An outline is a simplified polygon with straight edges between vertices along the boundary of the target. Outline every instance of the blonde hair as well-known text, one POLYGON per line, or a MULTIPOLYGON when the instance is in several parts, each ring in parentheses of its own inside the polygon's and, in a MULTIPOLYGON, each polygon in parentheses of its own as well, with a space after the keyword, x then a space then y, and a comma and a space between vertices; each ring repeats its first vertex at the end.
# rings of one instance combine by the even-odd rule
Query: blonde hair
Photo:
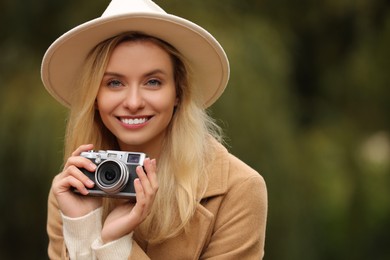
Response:
MULTIPOLYGON (((123 34, 102 42, 93 49, 87 59, 73 99, 67 129, 65 148, 65 158, 68 158, 75 149, 82 144, 93 143, 96 149, 120 149, 114 135, 104 126, 95 107, 95 100, 109 58, 114 48, 124 41, 149 41, 158 45, 170 55, 174 69, 174 74, 176 85, 176 93, 179 99, 179 103, 176 108, 168 129, 163 145, 161 155, 157 162, 158 166, 157 173, 159 184, 159 190, 157 194, 150 214, 147 218, 139 227, 135 233, 151 243, 158 243, 177 235, 185 230, 206 188, 207 182, 207 166, 214 154, 211 136, 222 142, 221 130, 207 113, 200 99, 201 95, 195 86, 190 85, 190 78, 189 67, 178 51, 168 43, 154 37, 135 32, 123 34)), ((106 199, 104 205, 105 216, 115 205, 115 200, 106 199)))

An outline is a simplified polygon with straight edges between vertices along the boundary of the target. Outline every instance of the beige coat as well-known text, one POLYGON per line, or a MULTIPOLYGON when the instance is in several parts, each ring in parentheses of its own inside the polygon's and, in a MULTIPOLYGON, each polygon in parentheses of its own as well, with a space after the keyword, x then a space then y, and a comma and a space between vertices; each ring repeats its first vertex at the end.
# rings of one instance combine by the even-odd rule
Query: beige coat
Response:
MULTIPOLYGON (((189 231, 158 245, 149 245, 144 241, 140 241, 135 235, 130 259, 156 259, 160 260, 191 259, 262 259, 264 252, 264 248, 267 208, 267 193, 264 180, 259 174, 234 156, 228 153, 226 149, 221 146, 213 167, 212 174, 209 179, 209 184, 206 192, 194 215, 189 231)), ((48 223, 47 228, 50 241, 48 251, 51 259, 67 259, 66 249, 63 240, 61 219, 55 197, 50 192, 48 207, 48 223)))

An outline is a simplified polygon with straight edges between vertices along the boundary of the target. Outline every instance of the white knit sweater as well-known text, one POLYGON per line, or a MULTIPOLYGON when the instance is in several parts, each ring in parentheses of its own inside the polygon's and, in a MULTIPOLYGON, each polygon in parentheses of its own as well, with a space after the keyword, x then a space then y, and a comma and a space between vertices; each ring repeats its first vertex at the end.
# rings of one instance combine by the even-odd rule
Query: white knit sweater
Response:
POLYGON ((128 259, 132 248, 132 233, 129 234, 117 240, 104 244, 103 243, 100 236, 102 227, 102 208, 99 208, 86 215, 78 218, 70 218, 62 214, 64 239, 69 253, 70 259, 75 259, 80 260, 89 259, 128 259))

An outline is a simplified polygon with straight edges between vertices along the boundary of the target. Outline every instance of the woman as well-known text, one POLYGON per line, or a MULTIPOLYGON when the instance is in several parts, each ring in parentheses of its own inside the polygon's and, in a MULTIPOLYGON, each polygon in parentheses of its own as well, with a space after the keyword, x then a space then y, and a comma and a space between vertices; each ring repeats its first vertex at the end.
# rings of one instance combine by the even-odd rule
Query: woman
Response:
POLYGON ((259 174, 229 153, 221 144, 220 129, 207 114, 205 109, 221 95, 227 83, 229 68, 225 53, 217 41, 202 28, 182 18, 167 14, 150 0, 113 0, 101 17, 81 25, 60 37, 48 50, 43 60, 42 78, 46 88, 59 101, 70 108, 65 145, 65 164, 62 172, 54 178, 49 197, 48 212, 49 257, 53 259, 63 258, 78 259, 199 259, 219 258, 224 259, 257 259, 263 257, 267 203, 266 187, 262 178, 259 174), (81 167, 92 172, 96 170, 96 165, 80 154, 91 149, 128 151, 145 153, 150 157, 136 171, 138 177, 133 183, 136 193, 136 203, 127 200, 87 196, 95 184, 82 172, 81 167))

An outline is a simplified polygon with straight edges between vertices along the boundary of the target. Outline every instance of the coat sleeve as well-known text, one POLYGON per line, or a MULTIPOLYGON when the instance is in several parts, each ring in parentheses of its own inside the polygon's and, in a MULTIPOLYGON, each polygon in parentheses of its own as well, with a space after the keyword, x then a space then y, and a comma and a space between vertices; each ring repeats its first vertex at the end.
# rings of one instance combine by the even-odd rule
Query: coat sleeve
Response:
POLYGON ((267 195, 266 186, 264 180, 257 172, 253 171, 250 176, 239 180, 240 182, 231 185, 221 204, 216 216, 214 229, 208 245, 200 259, 262 259, 264 255, 265 234, 267 210, 267 195))
POLYGON ((48 251, 48 255, 50 259, 69 259, 66 248, 64 244, 63 232, 62 227, 62 220, 58 205, 53 193, 50 189, 48 201, 47 230, 49 240, 48 251))
MULTIPOLYGON (((70 260, 69 255, 65 245, 63 234, 63 226, 61 214, 56 200, 52 191, 50 190, 49 194, 48 203, 47 229, 49 239, 48 252, 49 259, 65 259, 70 260)), ((131 254, 129 258, 130 259, 148 260, 149 258, 144 252, 138 245, 134 240, 133 243, 131 254)))

